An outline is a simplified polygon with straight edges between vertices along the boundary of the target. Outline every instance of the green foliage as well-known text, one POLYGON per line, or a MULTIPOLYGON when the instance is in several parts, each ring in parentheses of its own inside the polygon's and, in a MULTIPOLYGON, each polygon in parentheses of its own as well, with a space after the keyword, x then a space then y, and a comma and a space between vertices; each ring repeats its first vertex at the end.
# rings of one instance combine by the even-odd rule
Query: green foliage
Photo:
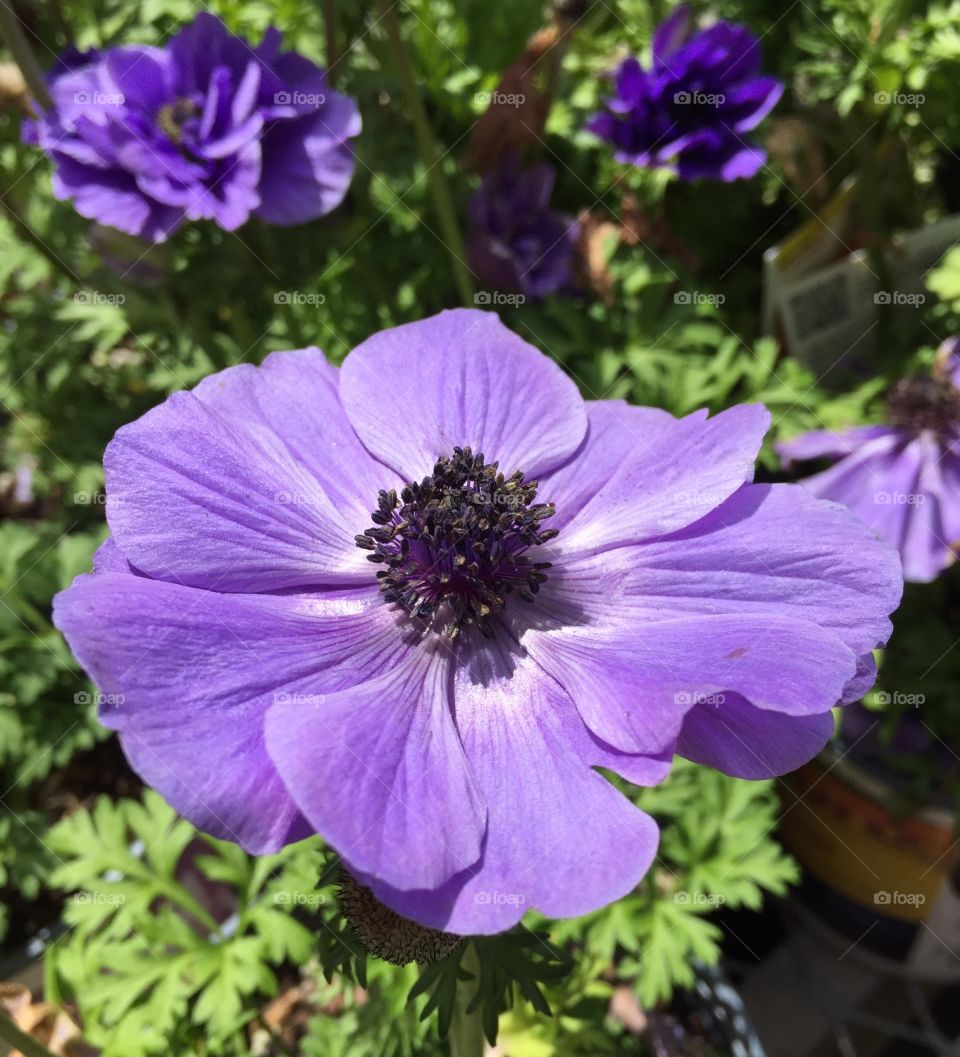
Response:
POLYGON ((277 855, 252 858, 235 845, 201 835, 167 806, 158 795, 147 790, 142 801, 100 799, 91 811, 83 810, 56 825, 47 840, 60 861, 50 881, 70 894, 63 917, 71 933, 52 947, 46 958, 46 990, 50 1000, 75 1002, 84 1020, 87 1039, 103 1049, 104 1057, 140 1057, 194 1047, 202 1040, 215 1054, 243 1054, 242 1031, 278 987, 274 967, 287 962, 304 964, 314 947, 314 932, 291 913, 295 909, 319 912, 323 897, 315 890, 321 851, 316 839, 290 846, 277 855), (229 905, 227 917, 215 917, 209 907, 216 894, 229 905))
POLYGON ((722 932, 708 916, 720 907, 759 907, 765 894, 782 894, 797 877, 796 865, 770 836, 779 814, 773 783, 740 781, 679 760, 667 782, 658 787, 639 791, 636 802, 659 821, 662 837, 657 861, 646 881, 634 892, 613 905, 575 922, 559 922, 552 931, 554 941, 575 940, 604 964, 620 959, 618 972, 632 984, 644 1005, 651 1005, 694 980, 693 961, 716 964, 722 932))
POLYGON ((470 941, 474 949, 471 963, 480 966, 474 973, 463 965, 471 945, 463 946, 442 961, 424 970, 409 996, 412 1001, 422 994, 430 995, 420 1015, 425 1018, 436 1011, 439 1035, 444 1039, 449 1031, 458 987, 465 986, 469 997, 468 1013, 479 1012, 485 1033, 491 1044, 496 1043, 499 1015, 513 1007, 516 998, 522 998, 539 1014, 550 1015, 550 1006, 541 988, 564 977, 573 969, 569 956, 551 944, 546 933, 518 929, 497 936, 477 937, 470 941))

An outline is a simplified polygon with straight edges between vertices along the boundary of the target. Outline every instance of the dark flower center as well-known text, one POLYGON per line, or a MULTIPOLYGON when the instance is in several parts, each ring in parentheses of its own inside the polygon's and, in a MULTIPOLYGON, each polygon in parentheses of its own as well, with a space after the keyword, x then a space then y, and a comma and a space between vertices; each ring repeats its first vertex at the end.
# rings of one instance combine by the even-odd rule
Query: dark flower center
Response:
POLYGON ((943 432, 960 422, 960 391, 948 381, 929 376, 902 379, 889 392, 887 398, 887 417, 891 425, 916 431, 927 430, 943 432))
POLYGON ((356 537, 357 546, 372 551, 367 560, 387 566, 377 574, 385 600, 398 604, 411 615, 456 638, 463 626, 473 624, 487 637, 492 635, 491 619, 503 609, 510 594, 532 603, 551 563, 532 561, 524 552, 557 536, 557 530, 541 528, 541 522, 556 513, 552 503, 535 503, 538 482, 526 482, 519 470, 507 478, 498 469, 498 462, 486 464, 482 454, 455 447, 452 457, 438 459, 432 475, 403 488, 398 498, 396 491, 379 491, 377 510, 370 515, 375 525, 356 537))
POLYGON ((175 145, 181 146, 184 126, 191 118, 197 116, 199 109, 195 101, 188 98, 183 98, 162 106, 157 113, 156 121, 159 127, 175 145))

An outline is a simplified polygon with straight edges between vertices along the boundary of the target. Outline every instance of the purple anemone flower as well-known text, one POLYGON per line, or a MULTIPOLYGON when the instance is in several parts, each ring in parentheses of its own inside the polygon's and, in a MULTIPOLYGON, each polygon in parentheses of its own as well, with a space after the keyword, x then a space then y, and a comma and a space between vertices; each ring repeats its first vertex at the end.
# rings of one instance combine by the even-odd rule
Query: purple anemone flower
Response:
POLYGON ((338 370, 315 348, 272 354, 261 367, 237 365, 177 394, 118 432, 105 455, 109 540, 96 555, 93 575, 83 575, 55 600, 55 622, 103 694, 101 720, 116 731, 134 768, 197 826, 263 854, 317 831, 337 850, 351 873, 391 909, 425 925, 463 934, 503 931, 534 906, 549 916, 575 916, 620 898, 643 877, 657 849, 657 826, 594 768, 604 767, 641 786, 662 780, 674 753, 751 778, 785 772, 816 754, 833 732, 832 706, 865 693, 875 675, 870 651, 886 640, 901 587, 898 556, 851 514, 792 485, 751 485, 754 460, 770 417, 761 405, 676 419, 665 412, 612 401, 585 402, 560 367, 483 311, 457 310, 376 334, 352 351, 338 370))
POLYGON ((905 378, 894 386, 887 398, 887 424, 858 426, 839 433, 820 429, 776 446, 784 464, 816 459, 830 459, 836 464, 800 483, 813 494, 846 505, 900 551, 905 580, 929 583, 954 561, 960 542, 960 338, 955 337, 942 344, 932 375, 905 378))
POLYGON ((633 56, 623 61, 614 76, 615 94, 604 102, 604 109, 591 117, 585 128, 613 146, 616 160, 641 167, 668 168, 686 180, 705 178, 727 181, 754 176, 766 159, 766 151, 742 138, 770 112, 782 94, 782 82, 760 74, 760 42, 745 26, 719 21, 694 34, 689 7, 682 5, 655 31, 652 49, 652 68, 646 71, 633 56))
POLYGON ((49 81, 55 107, 24 125, 24 139, 40 146, 54 161, 53 190, 58 199, 71 200, 82 216, 151 241, 163 241, 186 220, 210 219, 226 230, 235 230, 252 215, 276 225, 298 224, 328 213, 344 199, 355 165, 349 140, 360 132, 360 116, 353 100, 328 88, 324 71, 296 52, 280 52, 281 33, 271 28, 257 47, 229 33, 219 18, 204 12, 162 47, 128 46, 98 52, 72 52, 59 62, 49 81))
POLYGON ((467 246, 470 267, 478 281, 499 292, 517 292, 534 299, 561 292, 571 286, 578 226, 573 219, 548 209, 556 171, 544 162, 522 171, 515 155, 507 158, 498 168, 487 174, 470 201, 467 246))

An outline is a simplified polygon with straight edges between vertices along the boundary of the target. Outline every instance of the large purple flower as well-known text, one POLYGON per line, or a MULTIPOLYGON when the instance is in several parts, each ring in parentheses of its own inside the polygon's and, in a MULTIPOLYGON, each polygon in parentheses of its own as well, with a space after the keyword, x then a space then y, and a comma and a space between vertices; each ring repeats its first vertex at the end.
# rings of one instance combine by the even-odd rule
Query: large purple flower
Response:
POLYGON ((553 917, 581 914, 628 893, 648 869, 657 845, 657 826, 593 768, 608 768, 637 784, 662 780, 674 751, 740 776, 767 776, 791 769, 817 752, 832 733, 831 705, 861 695, 874 679, 870 650, 886 640, 901 586, 897 555, 848 512, 794 486, 749 484, 769 414, 759 405, 682 418, 616 401, 585 402, 558 366, 484 312, 457 310, 377 334, 350 353, 339 371, 316 348, 274 354, 259 368, 236 365, 179 394, 119 431, 106 452, 107 516, 112 534, 94 563, 55 603, 55 622, 103 693, 102 722, 117 730, 134 768, 198 826, 262 853, 318 831, 383 903, 421 923, 463 933, 491 933, 508 927, 532 906, 553 917))
POLYGON ((953 562, 960 543, 960 338, 952 338, 942 345, 933 375, 907 378, 892 388, 887 401, 887 424, 854 427, 839 433, 826 430, 815 431, 776 446, 784 464, 815 459, 833 459, 836 465, 801 482, 813 494, 848 506, 900 551, 905 580, 928 583, 953 562))
POLYGON ((519 292, 530 298, 539 298, 562 291, 571 286, 575 244, 578 230, 575 221, 548 208, 556 172, 549 164, 541 163, 522 170, 514 154, 484 177, 481 186, 472 196, 469 207, 470 221, 467 244, 470 267, 479 281, 499 292, 519 292))
POLYGON ((257 47, 229 33, 217 17, 204 12, 162 47, 128 46, 102 52, 72 53, 49 78, 54 108, 24 126, 24 138, 46 150, 54 162, 53 186, 56 197, 73 201, 80 215, 156 242, 165 239, 185 220, 211 219, 226 230, 236 229, 252 215, 276 225, 298 224, 330 212, 344 198, 355 165, 349 140, 360 132, 360 116, 353 100, 329 89, 323 71, 300 54, 280 51, 281 33, 271 28, 257 47))
POLYGON ((615 95, 605 101, 603 110, 589 118, 587 129, 614 146, 616 160, 643 167, 668 168, 686 180, 705 178, 729 181, 753 176, 765 162, 766 152, 742 138, 768 114, 782 94, 782 82, 759 74, 761 54, 758 39, 744 26, 719 21, 695 34, 688 6, 682 5, 657 29, 653 41, 652 68, 646 71, 633 56, 623 61, 615 76, 615 95))

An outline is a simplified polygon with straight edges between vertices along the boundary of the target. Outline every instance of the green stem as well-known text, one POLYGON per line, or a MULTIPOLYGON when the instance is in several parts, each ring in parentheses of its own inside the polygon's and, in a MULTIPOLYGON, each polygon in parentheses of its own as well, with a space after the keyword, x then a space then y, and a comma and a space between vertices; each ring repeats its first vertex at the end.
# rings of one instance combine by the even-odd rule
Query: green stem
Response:
POLYGON ((12 6, 13 0, 0 0, 0 29, 7 42, 8 47, 26 82, 34 99, 45 110, 52 109, 53 103, 42 73, 30 47, 18 18, 12 6))
POLYGON ((55 1057, 52 1053, 37 1040, 20 1029, 5 1012, 0 1011, 0 1039, 10 1044, 13 1049, 18 1050, 26 1057, 55 1057))
POLYGON ((338 39, 336 0, 323 0, 323 17, 325 37, 327 76, 327 81, 331 89, 335 87, 337 73, 336 68, 340 60, 340 55, 338 39))
POLYGON ((377 0, 377 6, 386 28, 388 41, 401 82, 422 160, 425 166, 444 242, 449 253, 456 283, 463 303, 468 306, 473 305, 473 281, 465 262, 465 248, 452 198, 438 162, 435 143, 408 51, 403 40, 396 13, 396 4, 388 0, 377 0))
POLYGON ((460 967, 471 974, 471 979, 458 981, 449 1036, 450 1053, 451 1057, 483 1057, 485 1046, 481 1009, 480 1005, 472 1012, 468 1012, 468 1007, 477 990, 480 972, 480 964, 475 944, 469 940, 460 962, 460 967))

